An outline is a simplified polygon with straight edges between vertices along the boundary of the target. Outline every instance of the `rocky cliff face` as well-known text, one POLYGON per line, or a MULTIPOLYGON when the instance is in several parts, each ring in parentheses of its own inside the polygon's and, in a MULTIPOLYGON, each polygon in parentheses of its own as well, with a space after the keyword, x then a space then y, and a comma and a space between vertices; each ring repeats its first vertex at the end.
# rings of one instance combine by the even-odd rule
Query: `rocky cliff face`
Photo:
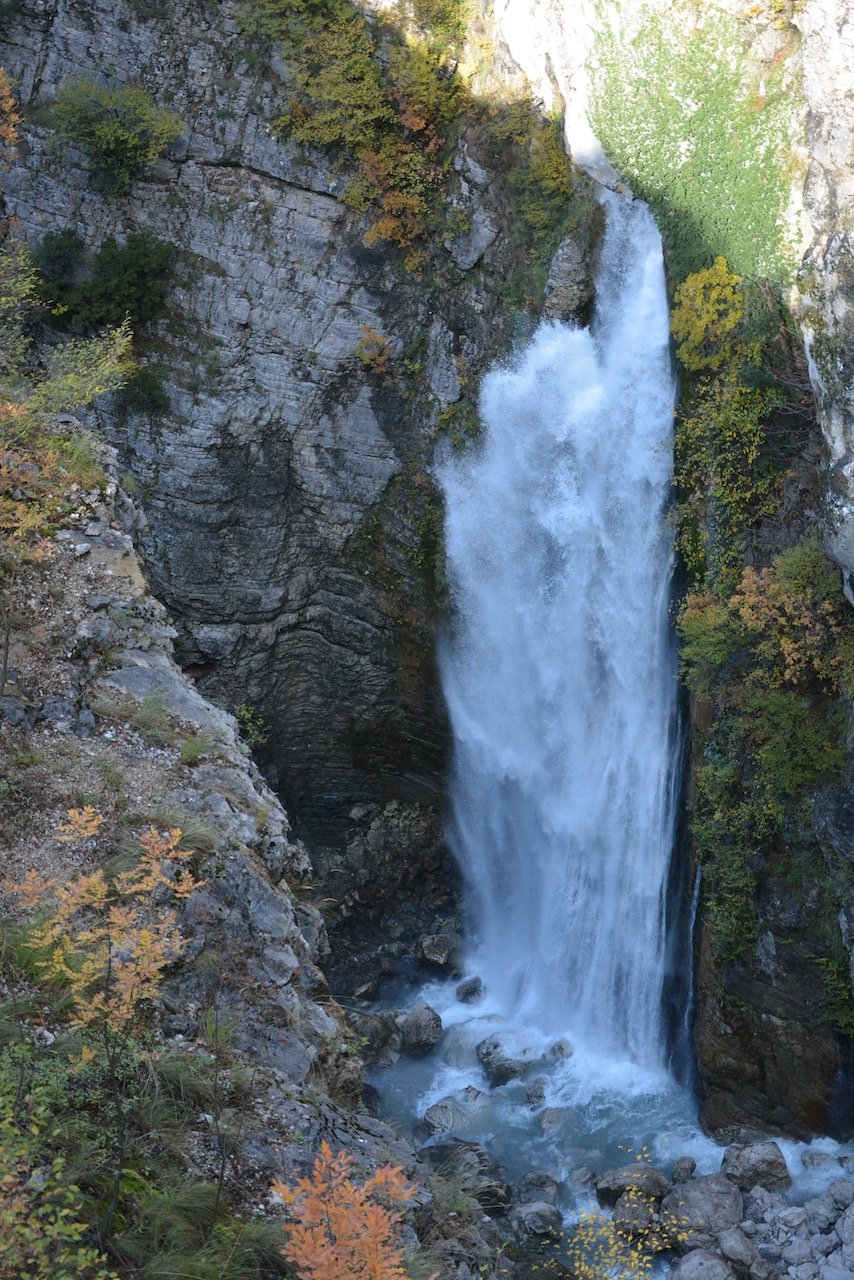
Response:
POLYGON ((846 575, 848 598, 854 602, 851 574, 854 567, 854 402, 849 371, 854 360, 854 244, 854 177, 852 173, 852 148, 854 144, 854 98, 851 91, 851 69, 854 58, 854 29, 849 6, 842 0, 810 0, 792 16, 802 36, 801 57, 803 95, 806 107, 808 165, 802 201, 808 222, 808 240, 800 289, 803 294, 803 326, 821 422, 828 448, 829 482, 834 504, 829 542, 846 575))
POLYGON ((483 139, 470 130, 460 142, 453 187, 464 228, 438 250, 430 281, 404 272, 390 252, 362 246, 365 223, 339 201, 347 175, 325 155, 274 140, 266 122, 282 112, 290 73, 272 47, 248 43, 229 3, 212 8, 201 0, 154 8, 127 0, 43 0, 24 4, 7 31, 4 58, 28 113, 27 153, 7 181, 6 206, 33 240, 46 231, 74 227, 90 245, 143 228, 179 247, 178 279, 147 344, 149 358, 164 370, 170 408, 164 413, 102 413, 103 422, 139 489, 148 522, 144 537, 153 585, 179 622, 181 659, 208 692, 235 708, 246 704, 267 723, 269 772, 303 833, 333 843, 355 801, 437 800, 448 738, 433 657, 441 520, 429 469, 440 423, 476 384, 477 370, 509 341, 501 290, 513 266, 506 229, 510 210, 496 206, 483 139), (93 192, 82 154, 52 160, 38 114, 69 76, 106 80, 117 71, 122 80, 138 80, 184 118, 186 136, 120 202, 93 192))

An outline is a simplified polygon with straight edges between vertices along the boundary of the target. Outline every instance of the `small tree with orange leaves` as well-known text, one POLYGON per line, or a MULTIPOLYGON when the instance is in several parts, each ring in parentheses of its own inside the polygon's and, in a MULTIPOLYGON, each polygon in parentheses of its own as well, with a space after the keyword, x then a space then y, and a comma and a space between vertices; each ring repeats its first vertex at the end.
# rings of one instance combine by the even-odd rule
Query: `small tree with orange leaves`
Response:
MULTIPOLYGON (((201 885, 186 865, 192 852, 180 848, 182 832, 178 829, 162 833, 151 827, 139 838, 140 854, 137 865, 109 879, 101 868, 62 883, 31 871, 22 884, 6 881, 3 885, 26 906, 43 912, 26 940, 45 979, 63 984, 71 1002, 71 1023, 86 1033, 80 1063, 85 1068, 99 1058, 103 1065, 106 1101, 112 1116, 112 1188, 101 1231, 102 1242, 109 1234, 118 1203, 128 1138, 126 1096, 130 1040, 159 991, 164 971, 181 954, 183 943, 172 901, 184 899, 201 885)), ((72 809, 55 838, 60 842, 82 843, 97 839, 104 817, 89 804, 82 809, 72 809)))
POLYGON ((400 1168, 384 1166, 359 1185, 352 1180, 353 1159, 345 1151, 334 1155, 329 1144, 324 1140, 310 1177, 300 1179, 293 1188, 277 1180, 271 1189, 294 1214, 294 1220, 285 1225, 288 1238, 282 1249, 283 1255, 294 1267, 302 1280, 403 1280, 405 1273, 402 1253, 394 1240, 395 1229, 402 1216, 402 1209, 395 1207, 412 1198, 416 1190, 407 1183, 400 1168), (390 1208, 376 1200, 379 1195, 392 1203, 390 1208))

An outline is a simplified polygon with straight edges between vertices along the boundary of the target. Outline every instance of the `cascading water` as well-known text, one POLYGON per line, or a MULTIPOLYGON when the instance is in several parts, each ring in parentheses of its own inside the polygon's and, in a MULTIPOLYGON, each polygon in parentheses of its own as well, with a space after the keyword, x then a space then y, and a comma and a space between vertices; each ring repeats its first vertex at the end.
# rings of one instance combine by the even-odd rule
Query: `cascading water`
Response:
POLYGON ((482 442, 466 455, 447 459, 439 473, 446 500, 446 546, 456 619, 441 649, 441 669, 456 745, 452 784, 452 839, 468 885, 472 931, 468 970, 483 980, 484 993, 472 1004, 459 998, 455 982, 435 983, 416 994, 440 1012, 445 1032, 435 1053, 375 1075, 389 1116, 412 1123, 421 1137, 473 1139, 486 1145, 515 1178, 534 1168, 556 1176, 568 1215, 589 1197, 590 1169, 614 1168, 645 1147, 662 1168, 687 1151, 701 1173, 719 1170, 722 1150, 698 1129, 694 1096, 670 1071, 664 1003, 678 1035, 687 1036, 687 942, 667 935, 688 930, 688 904, 681 913, 664 899, 681 878, 667 875, 673 848, 679 762, 674 654, 668 625, 672 548, 667 519, 674 389, 668 353, 668 319, 659 235, 646 206, 606 193, 607 231, 599 267, 595 321, 591 330, 544 324, 514 363, 487 376, 481 396, 482 442), (486 1044, 519 1061, 523 1078, 500 1079, 484 1067, 486 1044))
POLYGON ((546 323, 514 362, 487 375, 481 395, 482 442, 466 455, 446 459, 439 472, 446 508, 446 545, 455 620, 441 648, 440 665, 455 740, 451 837, 468 885, 472 940, 467 964, 486 992, 477 1005, 463 1004, 441 983, 420 994, 440 1011, 447 1032, 436 1060, 401 1065, 383 1085, 390 1111, 403 1119, 441 1100, 458 1137, 490 1138, 492 1150, 518 1173, 528 1165, 568 1170, 578 1163, 625 1159, 620 1144, 699 1148, 693 1099, 669 1074, 663 986, 674 952, 666 933, 668 872, 674 840, 678 761, 675 658, 668 618, 673 552, 666 511, 671 480, 674 385, 669 356, 669 326, 660 237, 646 206, 606 192, 607 229, 599 266, 595 320, 591 329, 546 323), (542 1071, 542 1084, 532 1096, 521 1079, 487 1090, 476 1046, 490 1038, 542 1071))
POLYGON ((443 466, 440 477, 446 500, 446 547, 457 624, 441 650, 442 677, 456 743, 452 785, 453 843, 468 883, 479 944, 472 960, 497 1008, 513 1022, 580 1039, 590 1048, 653 1068, 663 1065, 662 988, 665 964, 665 891, 673 839, 675 675, 668 619, 672 550, 665 514, 671 477, 671 437, 674 389, 668 349, 669 327, 659 235, 647 207, 609 194, 594 328, 543 325, 516 364, 486 377, 481 401, 484 441, 480 450, 443 466))

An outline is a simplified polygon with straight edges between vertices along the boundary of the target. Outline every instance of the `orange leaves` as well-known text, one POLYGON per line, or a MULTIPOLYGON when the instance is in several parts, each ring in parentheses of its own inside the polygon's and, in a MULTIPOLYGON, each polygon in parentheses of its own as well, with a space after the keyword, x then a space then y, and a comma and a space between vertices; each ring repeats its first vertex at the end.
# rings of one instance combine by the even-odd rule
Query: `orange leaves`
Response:
POLYGON ((16 108, 16 104, 12 91, 12 83, 7 73, 0 67, 0 169, 8 167, 11 158, 10 153, 19 140, 18 124, 23 120, 16 108))
MULTIPOLYGON (((175 910, 164 903, 165 894, 179 900, 187 897, 202 884, 184 865, 192 854, 180 848, 181 829, 161 833, 151 827, 140 839, 140 858, 135 866, 108 881, 101 869, 80 874, 66 883, 45 880, 32 870, 22 885, 4 884, 29 909, 50 903, 50 910, 32 929, 28 939, 44 977, 67 985, 73 1001, 72 1022, 85 1028, 99 1023, 115 1034, 125 1034, 139 1019, 143 1010, 158 994, 164 969, 180 955, 183 945, 175 910)), ((80 810, 71 810, 55 838, 64 841, 83 841, 98 835, 104 818, 91 804, 80 810)))
POLYGON ((73 842, 78 840, 89 839, 97 834, 103 822, 103 816, 91 805, 86 805, 82 810, 72 809, 68 810, 68 821, 60 827, 54 838, 59 841, 73 842))
POLYGON ((394 1230, 402 1215, 402 1210, 375 1202, 375 1196, 381 1196, 397 1205, 407 1200, 415 1193, 400 1169, 389 1166, 379 1170, 358 1186, 350 1176, 354 1161, 345 1151, 334 1155, 328 1143, 323 1141, 310 1178, 302 1179, 292 1188, 281 1182, 274 1183, 272 1189, 299 1218, 285 1227, 289 1238, 281 1251, 303 1280, 401 1280, 405 1275, 402 1253, 393 1241, 394 1230))

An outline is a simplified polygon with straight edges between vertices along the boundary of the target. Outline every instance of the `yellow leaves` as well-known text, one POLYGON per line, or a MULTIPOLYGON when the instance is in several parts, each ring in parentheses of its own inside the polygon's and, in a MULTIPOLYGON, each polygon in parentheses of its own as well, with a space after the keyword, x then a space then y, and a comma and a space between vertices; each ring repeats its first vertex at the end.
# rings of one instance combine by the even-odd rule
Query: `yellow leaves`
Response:
MULTIPOLYGON (((130 1030, 159 991, 164 970, 180 955, 183 945, 175 910, 164 904, 165 894, 182 901, 201 884, 185 865, 192 853, 180 847, 182 832, 177 828, 164 833, 150 827, 140 838, 140 857, 136 866, 108 881, 101 869, 80 874, 66 884, 45 880, 32 870, 20 886, 6 881, 4 887, 29 908, 50 906, 48 912, 31 930, 28 943, 36 953, 36 963, 46 979, 66 984, 73 1002, 72 1023, 83 1028, 99 1024, 119 1035, 130 1030)), ((74 842, 95 838, 100 832, 104 817, 90 804, 81 809, 71 809, 55 839, 74 842)))
POLYGON ((68 809, 68 821, 61 826, 54 838, 58 841, 70 842, 92 838, 97 834, 104 820, 103 815, 90 804, 81 809, 68 809))
POLYGON ((359 1185, 350 1176, 354 1159, 343 1151, 334 1156, 328 1142, 324 1141, 310 1177, 301 1179, 293 1188, 276 1181, 271 1189, 294 1213, 296 1220, 286 1224, 287 1242, 282 1249, 283 1256, 292 1263, 302 1280, 404 1280, 403 1256, 393 1241, 394 1230, 402 1215, 401 1210, 375 1202, 375 1197, 381 1196, 395 1204, 403 1203, 414 1195, 414 1188, 408 1185, 401 1169, 388 1166, 379 1170, 359 1185))
POLYGON ((674 293, 674 306, 671 318, 671 330, 677 343, 677 354, 686 368, 695 371, 720 368, 731 354, 732 334, 744 317, 744 302, 740 288, 741 278, 730 272, 725 257, 717 256, 712 266, 693 273, 677 286, 674 293))

